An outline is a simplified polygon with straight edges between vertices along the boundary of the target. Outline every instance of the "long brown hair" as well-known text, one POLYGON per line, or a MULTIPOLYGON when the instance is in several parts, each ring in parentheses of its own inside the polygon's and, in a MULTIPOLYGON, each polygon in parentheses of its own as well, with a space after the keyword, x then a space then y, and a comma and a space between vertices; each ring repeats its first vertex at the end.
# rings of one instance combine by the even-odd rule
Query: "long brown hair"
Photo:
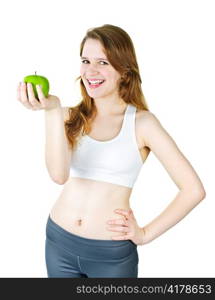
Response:
MULTIPOLYGON (((134 47, 131 39, 127 32, 126 32, 120 27, 108 24, 105 25, 88 29, 80 45, 80 57, 82 53, 85 42, 88 38, 95 39, 101 42, 108 60, 115 70, 121 74, 121 77, 118 83, 118 93, 125 103, 134 105, 137 109, 144 110, 149 110, 149 109, 142 91, 141 84, 142 83, 134 47)), ((76 148, 78 137, 89 133, 91 129, 91 124, 96 115, 97 110, 94 101, 88 94, 81 78, 81 75, 75 79, 75 81, 80 80, 80 88, 82 99, 78 105, 69 108, 69 119, 64 122, 66 134, 71 148, 72 149, 76 148)))

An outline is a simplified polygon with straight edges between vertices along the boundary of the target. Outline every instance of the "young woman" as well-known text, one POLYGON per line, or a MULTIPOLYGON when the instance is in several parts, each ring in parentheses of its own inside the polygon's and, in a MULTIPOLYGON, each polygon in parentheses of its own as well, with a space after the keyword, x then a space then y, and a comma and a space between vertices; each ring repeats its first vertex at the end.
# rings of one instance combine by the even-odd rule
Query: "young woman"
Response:
POLYGON ((62 107, 58 97, 51 95, 45 98, 40 87, 37 87, 40 102, 35 99, 31 84, 22 83, 18 88, 18 98, 24 106, 32 110, 45 109, 46 136, 45 155, 47 169, 53 181, 64 186, 48 217, 46 228, 46 241, 45 254, 48 277, 138 277, 138 257, 137 246, 143 245, 152 241, 178 222, 194 208, 206 196, 203 185, 195 171, 153 113, 149 111, 141 87, 141 79, 133 43, 128 34, 119 27, 107 24, 100 27, 89 29, 81 43, 80 51, 81 65, 79 78, 82 97, 82 101, 74 107, 62 107), (134 213, 130 207, 129 199, 133 186, 142 166, 151 151, 156 155, 178 187, 179 191, 175 198, 159 216, 142 228, 137 223, 134 213))

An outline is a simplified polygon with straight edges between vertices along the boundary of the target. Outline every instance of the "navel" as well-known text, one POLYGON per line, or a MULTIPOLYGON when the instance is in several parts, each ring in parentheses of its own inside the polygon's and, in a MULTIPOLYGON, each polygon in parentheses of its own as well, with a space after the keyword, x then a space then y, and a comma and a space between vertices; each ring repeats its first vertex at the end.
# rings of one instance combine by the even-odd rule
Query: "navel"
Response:
POLYGON ((81 226, 82 224, 82 219, 79 219, 78 221, 78 225, 81 226))

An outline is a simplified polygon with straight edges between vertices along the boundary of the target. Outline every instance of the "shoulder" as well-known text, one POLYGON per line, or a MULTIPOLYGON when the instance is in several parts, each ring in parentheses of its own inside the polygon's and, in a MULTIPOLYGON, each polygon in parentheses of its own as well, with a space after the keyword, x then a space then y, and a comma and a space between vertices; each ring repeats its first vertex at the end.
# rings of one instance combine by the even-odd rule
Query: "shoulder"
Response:
POLYGON ((150 136, 152 136, 154 130, 154 132, 155 132, 162 129, 163 128, 158 118, 155 114, 150 111, 144 110, 137 110, 137 126, 139 134, 145 146, 151 147, 150 146, 150 136))
POLYGON ((137 113, 139 122, 144 123, 155 122, 159 122, 159 121, 156 115, 150 111, 144 110, 137 110, 137 113))
POLYGON ((139 121, 138 126, 141 138, 145 146, 149 148, 157 157, 161 162, 165 165, 169 163, 169 159, 175 158, 175 161, 179 161, 181 158, 181 154, 179 149, 176 143, 167 130, 165 129, 156 115, 150 111, 141 111, 137 113, 139 113, 138 120, 139 121))

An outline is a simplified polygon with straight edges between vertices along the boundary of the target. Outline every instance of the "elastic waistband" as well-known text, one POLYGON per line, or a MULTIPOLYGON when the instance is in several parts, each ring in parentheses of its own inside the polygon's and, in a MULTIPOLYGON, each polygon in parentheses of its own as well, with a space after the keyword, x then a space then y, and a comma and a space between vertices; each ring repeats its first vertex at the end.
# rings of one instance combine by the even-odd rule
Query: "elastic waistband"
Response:
POLYGON ((81 255, 85 257, 94 258, 97 260, 106 258, 110 259, 119 258, 117 259, 127 256, 137 248, 137 245, 130 240, 123 240, 125 241, 117 240, 106 240, 86 238, 72 233, 66 230, 53 221, 49 214, 46 226, 46 237, 50 240, 55 243, 60 247, 65 249, 72 254, 81 255))

